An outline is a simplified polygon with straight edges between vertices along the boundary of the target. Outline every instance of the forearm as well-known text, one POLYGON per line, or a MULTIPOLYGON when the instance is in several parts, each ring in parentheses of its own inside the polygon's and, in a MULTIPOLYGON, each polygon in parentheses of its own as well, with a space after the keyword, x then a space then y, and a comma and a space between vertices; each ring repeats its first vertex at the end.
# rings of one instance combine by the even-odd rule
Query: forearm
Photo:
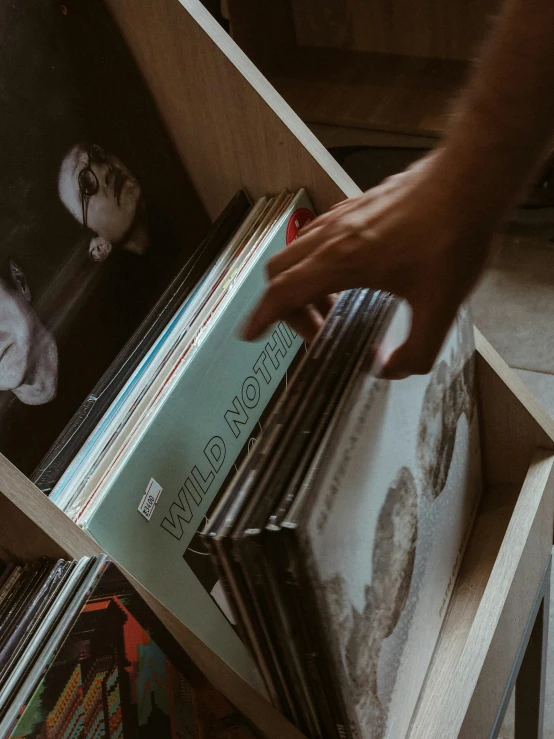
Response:
POLYGON ((497 24, 455 109, 438 160, 439 176, 460 200, 461 209, 472 209, 475 215, 499 221, 520 196, 531 177, 554 132, 554 2, 550 0, 507 0, 497 24))

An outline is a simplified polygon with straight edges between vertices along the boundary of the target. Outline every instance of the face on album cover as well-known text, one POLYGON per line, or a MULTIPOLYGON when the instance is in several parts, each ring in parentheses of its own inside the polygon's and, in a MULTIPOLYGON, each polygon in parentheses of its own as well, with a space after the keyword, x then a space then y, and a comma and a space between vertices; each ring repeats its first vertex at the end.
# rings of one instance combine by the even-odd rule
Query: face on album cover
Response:
POLYGON ((2 166, 0 173, 0 451, 27 474, 31 473, 71 418, 205 234, 210 224, 167 136, 154 103, 114 23, 99 0, 57 2, 53 0, 0 0, 0 63, 2 166))

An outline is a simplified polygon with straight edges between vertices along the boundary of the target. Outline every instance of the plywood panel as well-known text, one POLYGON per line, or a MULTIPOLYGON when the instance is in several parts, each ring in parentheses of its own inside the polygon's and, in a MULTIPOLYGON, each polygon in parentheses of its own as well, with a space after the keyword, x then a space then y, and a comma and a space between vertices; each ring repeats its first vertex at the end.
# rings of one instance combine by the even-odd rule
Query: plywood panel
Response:
POLYGON ((497 507, 499 499, 479 515, 455 589, 445 624, 408 739, 487 739, 490 734, 529 616, 551 552, 554 508, 554 456, 550 451, 540 450, 535 454, 506 530, 502 533, 512 504, 506 488, 497 489, 497 493, 508 495, 506 505, 497 507), (499 538, 503 542, 498 550, 499 538))
POLYGON ((535 449, 539 447, 554 450, 554 422, 539 404, 515 373, 501 358, 479 331, 475 330, 478 353, 478 372, 484 472, 487 483, 491 488, 505 483, 520 488, 535 449))
POLYGON ((296 37, 292 10, 289 2, 259 2, 259 0, 227 0, 226 8, 230 22, 230 33, 233 39, 263 73, 267 76, 274 65, 278 63, 283 56, 292 53, 296 46, 296 37))
POLYGON ((422 694, 416 714, 414 730, 424 725, 424 717, 436 702, 437 696, 443 694, 443 686, 450 683, 453 668, 459 660, 468 637, 470 628, 490 577, 493 567, 512 515, 519 490, 504 487, 496 491, 487 491, 484 500, 485 505, 477 517, 458 576, 447 616, 422 694))
POLYGON ((94 554, 101 551, 100 547, 79 529, 57 508, 16 468, 2 455, 0 455, 0 553, 4 556, 11 556, 22 560, 33 559, 42 555, 54 557, 65 557, 74 558, 94 554))
POLYGON ((143 73, 183 161, 209 213, 215 217, 238 187, 244 187, 255 197, 287 187, 291 189, 306 187, 314 198, 316 210, 322 211, 345 196, 359 193, 357 187, 208 12, 197 0, 114 0, 107 1, 143 73))

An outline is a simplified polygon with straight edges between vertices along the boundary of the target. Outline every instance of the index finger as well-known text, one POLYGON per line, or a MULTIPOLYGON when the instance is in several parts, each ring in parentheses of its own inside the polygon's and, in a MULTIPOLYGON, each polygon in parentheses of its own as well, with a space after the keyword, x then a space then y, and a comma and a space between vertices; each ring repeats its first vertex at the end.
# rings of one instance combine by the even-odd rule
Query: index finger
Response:
POLYGON ((293 267, 311 256, 321 246, 323 234, 320 229, 314 229, 307 233, 300 236, 286 247, 276 253, 267 263, 266 271, 269 279, 273 279, 279 274, 293 267))
POLYGON ((251 314, 242 332, 243 338, 247 340, 254 340, 267 330, 269 326, 279 320, 286 320, 288 316, 302 308, 317 301, 327 295, 345 289, 346 285, 337 284, 337 280, 329 270, 327 266, 314 259, 307 259, 272 279, 257 305, 251 314))

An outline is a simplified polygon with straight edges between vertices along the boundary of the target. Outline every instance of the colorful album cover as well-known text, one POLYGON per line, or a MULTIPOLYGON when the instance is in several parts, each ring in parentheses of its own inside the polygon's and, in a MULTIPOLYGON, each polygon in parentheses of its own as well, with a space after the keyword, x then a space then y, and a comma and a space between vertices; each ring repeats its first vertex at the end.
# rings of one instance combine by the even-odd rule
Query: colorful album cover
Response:
POLYGON ((0 60, 2 164, 0 187, 0 450, 27 475, 32 471, 209 229, 209 219, 184 171, 143 80, 102 0, 43 0, 10 2, 0 1, 2 49, 0 60))
POLYGON ((212 687, 116 567, 110 564, 51 663, 49 669, 24 708, 10 739, 59 739, 65 737, 88 739, 95 737, 130 739, 253 739, 255 735, 244 719, 217 690, 212 687))

